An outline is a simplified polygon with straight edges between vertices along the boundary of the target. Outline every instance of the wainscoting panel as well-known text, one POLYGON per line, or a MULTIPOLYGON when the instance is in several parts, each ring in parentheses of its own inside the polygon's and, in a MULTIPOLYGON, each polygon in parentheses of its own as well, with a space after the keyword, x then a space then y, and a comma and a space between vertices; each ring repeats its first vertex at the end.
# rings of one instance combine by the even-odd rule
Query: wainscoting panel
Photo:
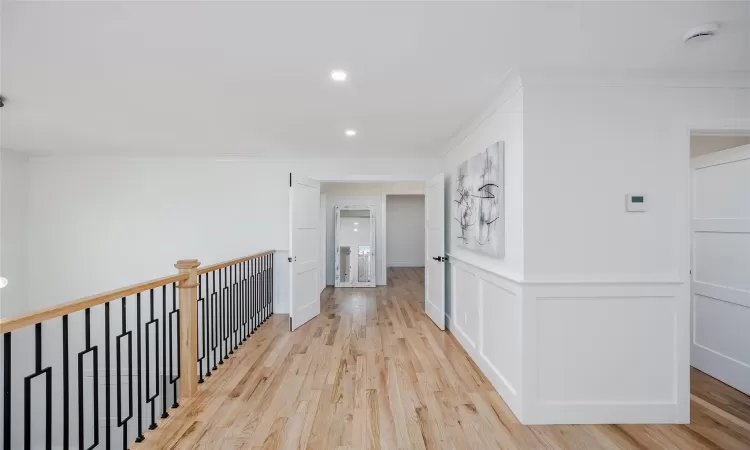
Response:
POLYGON ((497 376, 499 376, 512 394, 516 395, 521 379, 521 300, 515 293, 494 283, 490 280, 482 278, 481 283, 482 336, 480 352, 481 356, 497 376))
POLYGON ((524 405, 526 424, 581 423, 680 423, 689 421, 689 396, 688 331, 689 303, 684 285, 666 282, 621 285, 610 283, 574 283, 524 286, 524 320, 525 330, 523 346, 525 388, 524 405))
POLYGON ((521 419, 520 387, 521 383, 521 304, 520 287, 513 281, 488 272, 476 266, 452 258, 450 265, 450 308, 451 314, 447 317, 449 329, 489 380, 517 417, 521 419))
POLYGON ((479 341, 479 320, 481 313, 479 303, 480 303, 479 292, 481 280, 469 267, 453 265, 453 277, 455 289, 455 297, 453 303, 455 307, 452 311, 456 311, 452 315, 456 330, 463 334, 464 338, 471 348, 476 349, 479 341))

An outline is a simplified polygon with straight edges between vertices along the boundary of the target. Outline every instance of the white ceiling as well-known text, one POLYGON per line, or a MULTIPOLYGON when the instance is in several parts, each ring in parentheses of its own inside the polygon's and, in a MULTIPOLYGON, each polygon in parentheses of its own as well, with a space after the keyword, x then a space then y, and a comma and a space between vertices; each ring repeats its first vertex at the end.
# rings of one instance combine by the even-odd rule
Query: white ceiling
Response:
POLYGON ((6 2, 3 7, 2 63, 4 147, 24 151, 58 154, 337 156, 433 156, 456 130, 475 116, 498 93, 504 75, 515 66, 621 70, 750 70, 750 2, 552 2, 548 3, 480 2, 147 2, 6 2), (681 37, 689 28, 706 21, 720 21, 720 35, 705 44, 685 47, 681 37), (328 75, 335 67, 349 71, 349 80, 344 85, 333 84, 328 75), (357 138, 344 137, 345 128, 357 128, 357 138))

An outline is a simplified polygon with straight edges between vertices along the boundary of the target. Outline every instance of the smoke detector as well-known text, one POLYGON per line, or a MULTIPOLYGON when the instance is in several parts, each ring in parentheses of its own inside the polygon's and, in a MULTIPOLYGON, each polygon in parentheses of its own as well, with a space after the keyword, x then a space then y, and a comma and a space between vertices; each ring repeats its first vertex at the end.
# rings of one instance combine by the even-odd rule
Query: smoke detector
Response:
POLYGON ((713 36, 718 32, 719 26, 717 23, 707 23, 695 27, 688 31, 683 37, 684 43, 693 42, 703 41, 713 36))

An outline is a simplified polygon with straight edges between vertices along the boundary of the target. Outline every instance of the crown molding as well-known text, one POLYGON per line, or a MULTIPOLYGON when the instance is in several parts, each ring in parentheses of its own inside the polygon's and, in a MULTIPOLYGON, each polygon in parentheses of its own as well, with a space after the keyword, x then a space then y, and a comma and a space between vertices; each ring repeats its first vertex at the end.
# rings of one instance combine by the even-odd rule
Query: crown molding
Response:
POLYGON ((737 89, 750 89, 750 71, 709 71, 687 70, 606 70, 556 69, 521 67, 518 71, 525 87, 544 86, 594 87, 632 87, 655 88, 714 88, 737 89))
POLYGON ((464 123, 453 133, 443 146, 441 154, 445 155, 455 148, 469 135, 478 128, 486 120, 491 116, 522 88, 522 78, 518 67, 513 67, 502 78, 499 91, 487 104, 480 113, 464 123))

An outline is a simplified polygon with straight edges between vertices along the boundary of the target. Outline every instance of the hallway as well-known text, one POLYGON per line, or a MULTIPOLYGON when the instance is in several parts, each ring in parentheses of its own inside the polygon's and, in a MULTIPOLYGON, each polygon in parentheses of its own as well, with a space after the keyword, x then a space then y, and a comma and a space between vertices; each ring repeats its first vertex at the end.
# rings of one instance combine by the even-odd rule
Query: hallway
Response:
POLYGON ((334 449, 339 448, 437 448, 476 449, 513 448, 680 448, 737 449, 750 447, 750 399, 693 369, 692 425, 686 426, 600 425, 522 426, 449 332, 440 332, 423 312, 424 269, 396 269, 388 270, 388 287, 324 290, 322 314, 292 334, 288 332, 288 316, 274 315, 199 391, 199 395, 174 411, 134 449, 192 448, 221 449, 282 448, 334 449))

